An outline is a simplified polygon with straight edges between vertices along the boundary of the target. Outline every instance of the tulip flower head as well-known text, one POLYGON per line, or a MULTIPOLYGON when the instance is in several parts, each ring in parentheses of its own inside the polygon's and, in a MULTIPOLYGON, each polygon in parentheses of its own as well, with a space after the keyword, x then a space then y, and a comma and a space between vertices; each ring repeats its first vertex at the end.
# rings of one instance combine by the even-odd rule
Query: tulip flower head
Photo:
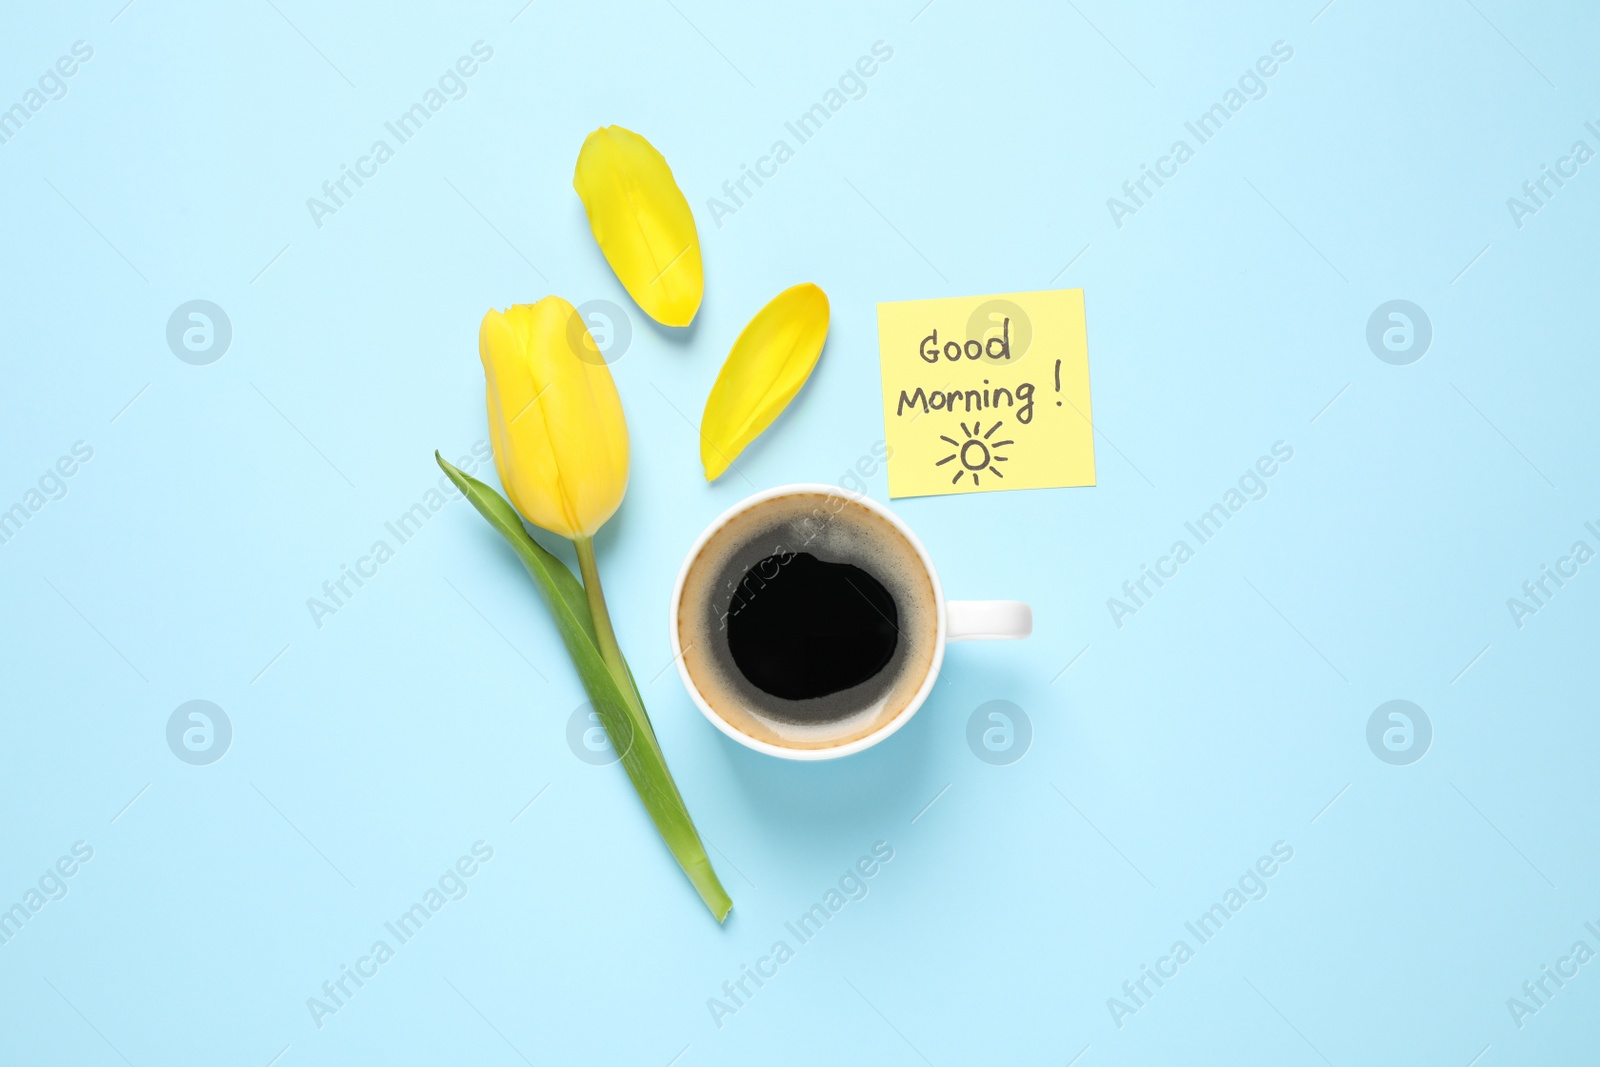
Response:
POLYGON ((485 374, 489 428, 497 472, 512 504, 528 522, 573 540, 590 538, 615 513, 625 493, 629 467, 629 442, 623 409, 608 367, 592 355, 598 350, 573 305, 558 296, 549 296, 534 304, 487 311, 480 327, 480 355, 485 374))

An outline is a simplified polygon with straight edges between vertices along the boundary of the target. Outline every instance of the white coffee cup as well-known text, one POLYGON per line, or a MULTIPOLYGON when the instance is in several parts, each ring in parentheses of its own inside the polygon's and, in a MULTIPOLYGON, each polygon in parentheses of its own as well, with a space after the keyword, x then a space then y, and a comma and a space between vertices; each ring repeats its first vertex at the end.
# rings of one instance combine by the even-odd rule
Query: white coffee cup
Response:
POLYGON ((671 598, 669 624, 673 654, 681 680, 694 703, 716 728, 744 746, 777 757, 796 760, 817 760, 843 757, 874 746, 900 729, 923 704, 938 679, 946 644, 955 641, 1021 639, 1032 633, 1032 613, 1029 604, 1016 601, 945 601, 934 564, 919 539, 899 517, 877 501, 830 485, 801 483, 782 486, 751 495, 724 512, 701 533, 684 558, 671 598), (868 734, 831 747, 793 748, 751 736, 720 715, 698 688, 685 661, 680 634, 680 611, 683 593, 692 567, 712 538, 723 526, 770 500, 797 494, 813 494, 841 498, 872 511, 899 532, 916 554, 932 588, 937 617, 931 660, 920 686, 902 710, 868 734))

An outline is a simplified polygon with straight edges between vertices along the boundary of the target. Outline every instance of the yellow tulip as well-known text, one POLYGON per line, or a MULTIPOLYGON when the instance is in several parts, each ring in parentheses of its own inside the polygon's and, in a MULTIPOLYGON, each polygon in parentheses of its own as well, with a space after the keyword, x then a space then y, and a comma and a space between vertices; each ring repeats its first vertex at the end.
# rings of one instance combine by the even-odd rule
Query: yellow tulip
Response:
POLYGON ((657 830, 715 918, 723 922, 732 907, 674 781, 614 631, 605 600, 595 555, 594 534, 615 512, 625 492, 629 467, 629 442, 623 410, 611 375, 574 306, 552 295, 536 303, 484 314, 478 342, 486 379, 488 421, 496 468, 509 503, 490 488, 434 455, 453 483, 515 550, 537 585, 605 730, 657 830), (572 540, 582 580, 527 532, 521 518, 572 540))
POLYGON ((575 308, 561 297, 549 296, 532 305, 515 305, 503 312, 491 310, 482 319, 479 344, 486 380, 488 419, 496 468, 502 484, 518 512, 531 523, 576 541, 589 539, 614 514, 624 495, 629 471, 629 440, 622 406, 607 365, 592 356, 597 349, 575 308))
POLYGON ((643 136, 616 125, 594 130, 585 140, 576 163, 573 184, 584 205, 594 237, 615 274, 637 304, 656 321, 670 326, 690 325, 704 295, 700 244, 692 212, 665 159, 643 136))

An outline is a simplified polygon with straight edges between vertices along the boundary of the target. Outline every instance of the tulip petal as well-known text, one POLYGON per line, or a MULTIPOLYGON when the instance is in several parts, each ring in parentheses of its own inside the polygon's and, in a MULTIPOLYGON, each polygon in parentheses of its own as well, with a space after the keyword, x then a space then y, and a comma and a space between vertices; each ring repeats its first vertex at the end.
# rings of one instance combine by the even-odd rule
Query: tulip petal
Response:
POLYGON ((814 284, 804 283, 781 292, 754 316, 737 338, 709 394, 701 423, 701 459, 708 482, 720 476, 743 449, 775 420, 806 382, 823 348, 829 324, 829 302, 824 292, 814 284))
POLYGON ((611 126, 594 131, 585 140, 576 163, 573 184, 584 205, 594 237, 615 274, 637 304, 656 321, 669 326, 689 326, 704 296, 701 252, 693 214, 665 159, 643 136, 621 127, 611 126))
POLYGON ((480 354, 485 369, 488 418, 497 472, 516 509, 531 523, 569 538, 592 535, 619 507, 628 481, 629 450, 625 416, 608 367, 590 353, 593 345, 575 308, 562 298, 550 296, 533 305, 516 305, 502 312, 492 310, 485 315, 480 330, 480 354))

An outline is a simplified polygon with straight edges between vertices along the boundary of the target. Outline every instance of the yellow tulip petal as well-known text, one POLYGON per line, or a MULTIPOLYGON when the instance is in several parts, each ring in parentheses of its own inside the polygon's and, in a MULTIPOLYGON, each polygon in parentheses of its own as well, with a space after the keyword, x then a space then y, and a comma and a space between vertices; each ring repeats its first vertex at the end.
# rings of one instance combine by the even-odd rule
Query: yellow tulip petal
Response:
POLYGON ((584 141, 576 165, 572 184, 583 202, 594 237, 616 276, 639 306, 656 321, 669 326, 689 326, 704 296, 701 252, 693 214, 665 159, 644 137, 622 127, 612 126, 593 131, 584 141))
POLYGON ((829 324, 829 302, 823 290, 807 282, 784 290, 752 318, 735 342, 708 396, 701 427, 701 458, 708 482, 720 476, 743 449, 773 422, 806 382, 823 348, 829 324))
POLYGON ((593 344, 570 302, 552 295, 533 305, 516 305, 503 312, 490 310, 480 327, 480 354, 485 372, 488 416, 497 472, 511 502, 526 520, 568 538, 592 536, 617 509, 625 492, 629 465, 629 442, 620 399, 606 364, 583 355, 593 344))

